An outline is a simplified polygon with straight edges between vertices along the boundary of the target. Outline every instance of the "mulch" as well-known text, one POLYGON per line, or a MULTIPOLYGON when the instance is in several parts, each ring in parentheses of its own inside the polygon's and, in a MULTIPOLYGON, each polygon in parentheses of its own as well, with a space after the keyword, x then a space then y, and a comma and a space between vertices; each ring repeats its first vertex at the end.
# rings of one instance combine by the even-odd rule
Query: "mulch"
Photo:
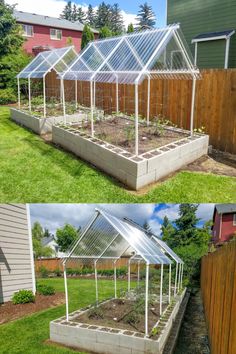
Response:
POLYGON ((36 295, 35 302, 33 303, 20 304, 14 305, 11 301, 5 302, 6 303, 0 305, 0 325, 7 322, 12 321, 37 312, 43 310, 57 306, 63 304, 65 301, 64 293, 57 293, 55 294, 50 296, 46 296, 38 294, 36 295))

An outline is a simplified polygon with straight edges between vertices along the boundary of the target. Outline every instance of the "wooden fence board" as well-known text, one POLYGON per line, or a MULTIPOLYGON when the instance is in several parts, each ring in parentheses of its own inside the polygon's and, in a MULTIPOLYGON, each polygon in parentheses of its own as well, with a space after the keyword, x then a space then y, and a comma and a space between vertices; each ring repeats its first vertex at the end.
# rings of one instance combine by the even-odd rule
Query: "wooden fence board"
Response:
MULTIPOLYGON (((216 149, 234 154, 236 154, 236 69, 210 69, 201 71, 202 78, 197 81, 196 90, 195 115, 195 128, 205 127, 205 131, 210 135, 210 143, 216 149)), ((192 84, 191 80, 164 80, 156 79, 151 81, 150 118, 160 115, 185 129, 190 127, 191 98, 192 84)), ((114 84, 108 84, 96 83, 97 90, 96 99, 97 105, 101 108, 110 113, 116 109, 116 89, 114 84)), ((134 113, 134 85, 119 85, 119 110, 130 114, 134 113)), ((46 76, 46 84, 48 96, 58 96, 60 93, 60 83, 54 71, 46 76)), ((87 82, 78 82, 78 101, 86 106, 90 106, 90 84, 87 82)), ((139 113, 146 118, 147 106, 147 81, 144 81, 139 87, 139 113)), ((66 100, 74 100, 75 90, 74 82, 65 80, 65 94, 66 100)))
POLYGON ((236 239, 213 252, 202 258, 201 267, 201 285, 202 295, 210 342, 212 354, 232 354, 236 352, 236 270, 236 239))

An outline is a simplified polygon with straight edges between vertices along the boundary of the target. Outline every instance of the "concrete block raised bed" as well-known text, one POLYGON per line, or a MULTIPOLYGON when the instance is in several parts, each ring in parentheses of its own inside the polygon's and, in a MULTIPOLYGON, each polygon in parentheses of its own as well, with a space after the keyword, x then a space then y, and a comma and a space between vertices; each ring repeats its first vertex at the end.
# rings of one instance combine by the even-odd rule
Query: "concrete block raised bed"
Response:
POLYGON ((146 353, 153 354, 160 354, 162 353, 179 309, 181 303, 185 295, 186 289, 181 293, 183 294, 177 296, 175 305, 166 323, 159 334, 157 339, 154 339, 143 336, 145 335, 140 336, 141 333, 129 331, 129 335, 125 330, 107 327, 104 332, 104 327, 75 322, 75 318, 89 310, 76 311, 69 316, 69 321, 67 322, 64 317, 53 321, 50 324, 50 340, 67 346, 74 347, 87 352, 114 354, 142 354, 146 353))
POLYGON ((76 155, 91 163, 119 180, 132 189, 137 190, 174 172, 204 155, 208 152, 209 137, 205 135, 196 134, 192 137, 187 137, 174 143, 169 144, 138 156, 133 155, 122 149, 110 144, 94 138, 90 137, 82 132, 72 127, 57 126, 53 126, 52 133, 52 138, 53 142, 72 152, 76 155))
MULTIPOLYGON (((22 111, 15 108, 10 108, 11 115, 11 119, 17 123, 26 127, 38 134, 41 135, 52 132, 52 125, 57 124, 64 121, 64 117, 62 116, 55 117, 41 118, 32 115, 28 113, 22 111)), ((72 115, 67 115, 66 119, 67 123, 76 123, 81 121, 81 120, 86 118, 86 114, 84 113, 79 113, 72 115)))

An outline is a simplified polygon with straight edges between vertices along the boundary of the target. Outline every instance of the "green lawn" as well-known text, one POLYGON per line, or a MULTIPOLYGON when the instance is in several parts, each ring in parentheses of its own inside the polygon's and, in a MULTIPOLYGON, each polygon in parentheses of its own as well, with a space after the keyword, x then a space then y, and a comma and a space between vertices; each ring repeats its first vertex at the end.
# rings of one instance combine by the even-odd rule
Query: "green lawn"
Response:
POLYGON ((41 202, 83 202, 90 203, 121 202, 125 203, 162 202, 194 202, 198 203, 217 202, 232 202, 236 200, 236 178, 224 177, 211 174, 204 174, 188 172, 181 172, 154 188, 144 195, 132 194, 119 185, 115 180, 88 165, 71 154, 58 149, 50 144, 46 144, 41 138, 10 121, 9 116, 9 109, 2 107, 0 111, 0 202, 28 202, 32 203, 41 202))
MULTIPOLYGON (((65 315, 65 306, 63 305, 47 310, 43 311, 16 321, 11 322, 0 326, 0 354, 21 354, 34 354, 38 353, 49 354, 58 353, 62 354, 73 353, 73 350, 53 346, 50 344, 44 342, 49 339, 49 325, 50 321, 57 318, 65 315)), ((69 311, 71 312, 84 306, 95 302, 95 284, 94 280, 82 279, 69 279, 68 280, 69 304, 69 311)), ((114 292, 113 282, 108 280, 99 280, 99 300, 112 296, 114 292)), ((62 278, 56 278, 54 279, 42 279, 38 282, 40 283, 53 285, 57 291, 64 291, 64 284, 62 278)), ((128 282, 121 281, 117 281, 117 289, 124 289, 128 282)))

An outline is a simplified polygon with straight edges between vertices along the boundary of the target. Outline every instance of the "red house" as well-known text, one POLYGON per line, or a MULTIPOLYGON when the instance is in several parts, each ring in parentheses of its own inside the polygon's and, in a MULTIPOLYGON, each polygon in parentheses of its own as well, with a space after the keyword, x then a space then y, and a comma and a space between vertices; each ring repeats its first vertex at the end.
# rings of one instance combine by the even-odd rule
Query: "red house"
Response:
MULTIPOLYGON (((14 11, 14 15, 16 19, 17 23, 21 25, 23 30, 23 34, 27 40, 25 41, 24 46, 25 49, 28 53, 37 55, 40 51, 53 49, 58 48, 62 48, 68 45, 73 45, 78 53, 81 49, 81 43, 82 33, 84 25, 79 22, 73 22, 63 19, 40 15, 19 11, 14 11)), ((98 32, 99 31, 93 30, 95 37, 98 32)))
POLYGON ((218 244, 227 241, 232 238, 235 233, 236 236, 236 204, 216 204, 215 207, 213 217, 212 238, 213 243, 218 244))

